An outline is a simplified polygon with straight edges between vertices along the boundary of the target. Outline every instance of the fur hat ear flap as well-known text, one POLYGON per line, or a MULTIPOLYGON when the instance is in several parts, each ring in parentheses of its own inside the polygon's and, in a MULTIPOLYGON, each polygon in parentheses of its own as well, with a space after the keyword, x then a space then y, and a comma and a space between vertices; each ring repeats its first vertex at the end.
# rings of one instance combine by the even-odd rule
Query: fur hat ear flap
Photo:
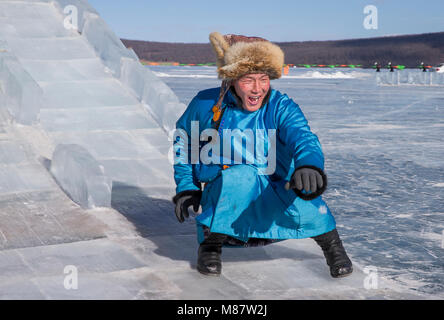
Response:
POLYGON ((213 32, 209 35, 209 39, 212 46, 217 56, 217 65, 219 68, 223 66, 224 65, 224 61, 225 53, 228 49, 230 47, 228 42, 225 39, 223 35, 218 32, 213 32))

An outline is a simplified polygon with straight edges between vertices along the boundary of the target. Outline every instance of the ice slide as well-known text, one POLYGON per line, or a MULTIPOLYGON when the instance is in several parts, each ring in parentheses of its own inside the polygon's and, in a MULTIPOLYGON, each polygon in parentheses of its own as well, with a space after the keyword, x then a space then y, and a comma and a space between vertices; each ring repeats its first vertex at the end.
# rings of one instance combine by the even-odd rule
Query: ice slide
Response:
POLYGON ((174 192, 172 169, 167 157, 169 148, 168 133, 185 107, 165 84, 139 63, 134 52, 126 48, 91 6, 83 0, 29 1, 0 0, 0 299, 275 299, 418 298, 413 294, 386 282, 362 271, 356 266, 353 276, 339 280, 330 278, 321 252, 311 240, 288 241, 262 248, 224 250, 224 275, 219 279, 208 279, 194 271, 197 247, 193 222, 176 223, 170 199, 174 192))

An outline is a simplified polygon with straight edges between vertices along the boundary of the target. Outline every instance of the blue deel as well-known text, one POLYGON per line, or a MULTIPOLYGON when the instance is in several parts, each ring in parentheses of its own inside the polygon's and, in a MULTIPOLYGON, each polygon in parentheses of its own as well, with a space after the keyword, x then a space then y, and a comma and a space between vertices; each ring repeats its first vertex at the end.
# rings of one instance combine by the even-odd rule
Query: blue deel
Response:
POLYGON ((290 178, 295 169, 305 166, 313 166, 324 171, 324 158, 318 137, 310 131, 306 118, 298 105, 286 95, 272 89, 267 103, 255 112, 247 111, 237 104, 237 100, 231 91, 226 94, 222 106, 224 112, 217 133, 213 128, 213 108, 219 96, 220 87, 199 92, 177 122, 174 149, 175 154, 174 175, 177 193, 187 190, 199 190, 204 182, 204 187, 201 201, 202 213, 196 217, 198 242, 203 242, 202 226, 207 226, 211 232, 223 233, 246 242, 250 238, 276 239, 280 240, 306 238, 316 236, 332 230, 336 227, 334 218, 321 196, 309 201, 297 197, 294 191, 285 189, 285 184, 290 178), (223 169, 223 164, 229 165, 228 169, 223 169), (209 143, 208 135, 212 137, 209 143))

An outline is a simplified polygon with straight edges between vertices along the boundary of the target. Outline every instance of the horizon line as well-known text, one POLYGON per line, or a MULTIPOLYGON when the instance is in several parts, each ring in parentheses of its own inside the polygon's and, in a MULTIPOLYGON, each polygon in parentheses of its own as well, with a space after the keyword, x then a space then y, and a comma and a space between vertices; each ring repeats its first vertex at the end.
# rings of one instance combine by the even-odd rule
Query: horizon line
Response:
MULTIPOLYGON (((307 40, 299 41, 295 40, 291 41, 268 41, 275 43, 292 43, 315 42, 337 42, 341 41, 362 40, 366 40, 386 38, 399 37, 419 36, 424 35, 437 34, 444 33, 444 31, 440 31, 436 32, 431 32, 411 34, 393 34, 374 37, 362 38, 349 38, 345 39, 325 40, 307 40)), ((120 38, 120 39, 132 41, 153 42, 157 43, 178 44, 209 44, 209 42, 176 42, 160 41, 144 40, 136 39, 120 38)))

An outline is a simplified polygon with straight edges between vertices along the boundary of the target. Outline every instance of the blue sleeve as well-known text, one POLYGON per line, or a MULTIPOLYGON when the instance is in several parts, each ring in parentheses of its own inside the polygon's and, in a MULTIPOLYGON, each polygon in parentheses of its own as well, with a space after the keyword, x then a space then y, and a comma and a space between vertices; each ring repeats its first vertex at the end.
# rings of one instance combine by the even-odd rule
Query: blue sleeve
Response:
POLYGON ((193 171, 193 165, 191 162, 191 121, 199 121, 199 116, 198 112, 199 104, 199 99, 197 95, 190 103, 186 110, 176 123, 176 128, 175 137, 173 143, 173 151, 175 155, 174 170, 174 177, 176 185, 176 193, 188 190, 200 190, 200 184, 197 180, 193 171))
POLYGON ((305 117, 299 106, 295 103, 288 96, 283 95, 282 99, 280 99, 276 114, 276 121, 278 137, 285 146, 289 149, 294 161, 294 165, 295 169, 305 166, 313 166, 322 170, 324 170, 324 158, 321 146, 317 136, 311 132, 305 117))

